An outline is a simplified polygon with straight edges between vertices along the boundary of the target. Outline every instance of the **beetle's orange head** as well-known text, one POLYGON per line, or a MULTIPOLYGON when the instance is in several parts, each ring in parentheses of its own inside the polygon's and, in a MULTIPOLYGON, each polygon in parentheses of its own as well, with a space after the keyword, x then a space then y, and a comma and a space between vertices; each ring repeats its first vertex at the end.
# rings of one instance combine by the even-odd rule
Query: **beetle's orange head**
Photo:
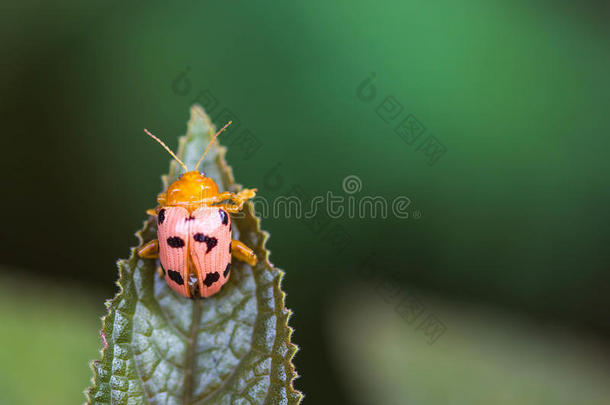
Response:
POLYGON ((218 188, 214 180, 197 171, 189 171, 181 176, 168 187, 166 198, 166 205, 173 206, 183 206, 192 211, 192 208, 196 209, 202 204, 205 199, 218 195, 218 188))
POLYGON ((167 190, 165 205, 174 206, 183 206, 191 212, 203 204, 205 199, 218 195, 218 188, 215 182, 211 179, 198 171, 199 166, 208 152, 211 146, 219 135, 231 124, 230 120, 223 128, 219 130, 211 140, 202 156, 196 165, 194 171, 189 171, 187 167, 174 153, 170 148, 165 145, 162 141, 145 129, 145 132, 163 146, 170 154, 181 166, 185 172, 180 178, 172 183, 167 190))

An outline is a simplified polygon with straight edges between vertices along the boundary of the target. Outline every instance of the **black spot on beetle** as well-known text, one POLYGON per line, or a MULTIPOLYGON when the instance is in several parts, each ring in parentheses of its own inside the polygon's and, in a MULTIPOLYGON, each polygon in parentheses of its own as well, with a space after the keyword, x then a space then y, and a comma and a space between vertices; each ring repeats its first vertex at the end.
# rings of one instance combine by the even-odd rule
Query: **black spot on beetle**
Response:
POLYGON ((227 212, 222 209, 219 209, 219 212, 222 224, 225 225, 229 224, 228 223, 228 216, 227 212))
POLYGON ((206 243, 207 247, 206 253, 208 253, 216 246, 218 242, 217 238, 207 236, 202 233, 195 233, 193 236, 194 240, 201 243, 206 243))
POLYGON ((184 283, 183 277, 182 276, 179 272, 172 270, 167 270, 167 274, 169 278, 179 285, 183 285, 184 283))
POLYGON ((185 221, 190 221, 195 220, 195 217, 191 215, 191 216, 185 218, 185 221))
POLYGON ((179 237, 175 236, 173 237, 171 237, 167 238, 167 243, 170 247, 175 248, 181 248, 185 246, 185 243, 183 239, 179 237))
POLYGON ((229 242, 229 255, 233 254, 232 253, 232 244, 233 243, 229 242))
POLYGON ((164 222, 165 218, 165 209, 161 209, 158 214, 158 224, 160 225, 164 222))
POLYGON ((207 273, 204 283, 207 287, 209 287, 217 281, 219 280, 220 276, 218 272, 214 272, 212 273, 207 273))
POLYGON ((226 267, 223 273, 224 277, 226 278, 228 275, 230 271, 231 266, 231 262, 229 262, 226 267))

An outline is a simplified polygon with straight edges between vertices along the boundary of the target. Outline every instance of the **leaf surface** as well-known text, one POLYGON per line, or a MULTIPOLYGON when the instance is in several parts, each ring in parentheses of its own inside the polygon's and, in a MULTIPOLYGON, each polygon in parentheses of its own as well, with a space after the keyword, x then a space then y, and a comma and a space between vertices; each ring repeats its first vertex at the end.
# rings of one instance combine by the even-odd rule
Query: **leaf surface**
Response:
MULTIPOLYGON (((292 330, 287 324, 290 313, 284 306, 285 295, 279 286, 284 273, 269 262, 265 244, 268 234, 260 230, 259 218, 254 217, 251 203, 246 203, 243 213, 233 218, 233 236, 255 250, 260 262, 254 267, 234 259, 230 279, 220 292, 207 299, 191 300, 174 293, 156 273, 156 261, 140 259, 133 248, 129 259, 119 261, 119 293, 107 302, 108 314, 103 318, 102 337, 105 342, 100 361, 93 361, 93 386, 85 392, 91 404, 299 404, 303 395, 294 389, 292 384, 297 375, 291 361, 297 349, 290 341, 292 330)), ((210 120, 199 106, 193 106, 186 136, 181 137, 178 156, 192 169, 216 130, 210 120)), ((227 149, 215 143, 206 157, 200 170, 215 180, 221 190, 237 191, 242 187, 234 183, 232 171, 223 158, 227 149)), ((156 223, 151 217, 136 235, 141 243, 156 238, 156 223)), ((162 177, 165 190, 178 176, 182 168, 173 160, 168 175, 162 177)))

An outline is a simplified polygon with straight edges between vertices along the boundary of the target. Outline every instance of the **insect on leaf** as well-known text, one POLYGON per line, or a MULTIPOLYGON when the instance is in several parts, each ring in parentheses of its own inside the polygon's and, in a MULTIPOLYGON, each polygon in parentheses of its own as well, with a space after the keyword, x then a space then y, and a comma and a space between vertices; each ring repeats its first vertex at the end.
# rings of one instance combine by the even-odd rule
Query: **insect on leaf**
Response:
MULTIPOLYGON (((292 360, 297 348, 290 340, 292 329, 286 324, 291 312, 284 307, 285 296, 280 287, 283 272, 269 262, 265 244, 268 234, 260 230, 260 221, 253 214, 252 204, 246 202, 243 214, 233 219, 233 237, 242 241, 255 250, 260 262, 254 267, 234 259, 230 279, 220 292, 207 299, 191 300, 174 293, 156 272, 156 261, 139 258, 133 248, 129 259, 119 261, 119 293, 106 303, 108 314, 104 316, 101 333, 104 344, 100 360, 92 362, 93 384, 85 393, 90 404, 299 404, 303 395, 293 388, 293 381, 297 376, 292 360)), ((214 127, 201 107, 193 106, 187 134, 180 139, 178 155, 190 168, 194 166, 214 133, 214 127)), ((242 187, 235 184, 231 169, 224 160, 225 148, 214 144, 200 169, 215 181, 221 190, 237 191, 242 187)), ((156 222, 151 217, 136 235, 141 243, 156 238, 156 222)), ((162 177, 165 188, 179 176, 181 168, 172 160, 169 174, 162 177)))

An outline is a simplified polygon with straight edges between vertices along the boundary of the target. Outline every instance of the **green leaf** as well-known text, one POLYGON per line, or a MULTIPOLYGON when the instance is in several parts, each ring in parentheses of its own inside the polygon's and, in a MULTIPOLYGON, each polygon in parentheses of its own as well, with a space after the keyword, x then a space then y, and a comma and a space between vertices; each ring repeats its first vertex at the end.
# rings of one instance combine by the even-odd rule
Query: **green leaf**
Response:
MULTIPOLYGON (((291 313, 284 305, 285 296, 280 287, 283 272, 269 262, 265 244, 268 234, 260 230, 260 220, 253 215, 252 204, 246 203, 243 214, 233 219, 234 238, 241 240, 256 251, 260 263, 254 267, 235 260, 230 280, 219 293, 207 299, 191 300, 174 293, 156 273, 156 261, 140 259, 133 248, 129 259, 118 261, 120 293, 106 303, 109 312, 103 319, 102 336, 107 343, 101 352, 101 360, 92 362, 93 386, 86 391, 89 403, 100 404, 299 404, 303 395, 294 389, 292 384, 297 375, 291 361, 297 349, 290 341, 292 329, 286 324, 291 313)), ((187 134, 181 138, 178 154, 192 169, 214 133, 214 126, 201 107, 193 106, 187 134)), ((202 170, 217 183, 220 189, 236 191, 242 187, 234 183, 232 171, 224 159, 226 148, 214 145, 206 157, 202 170)), ((157 237, 155 221, 151 217, 136 235, 141 243, 157 237)), ((168 175, 163 177, 164 188, 177 178, 181 168, 173 161, 168 175)))

